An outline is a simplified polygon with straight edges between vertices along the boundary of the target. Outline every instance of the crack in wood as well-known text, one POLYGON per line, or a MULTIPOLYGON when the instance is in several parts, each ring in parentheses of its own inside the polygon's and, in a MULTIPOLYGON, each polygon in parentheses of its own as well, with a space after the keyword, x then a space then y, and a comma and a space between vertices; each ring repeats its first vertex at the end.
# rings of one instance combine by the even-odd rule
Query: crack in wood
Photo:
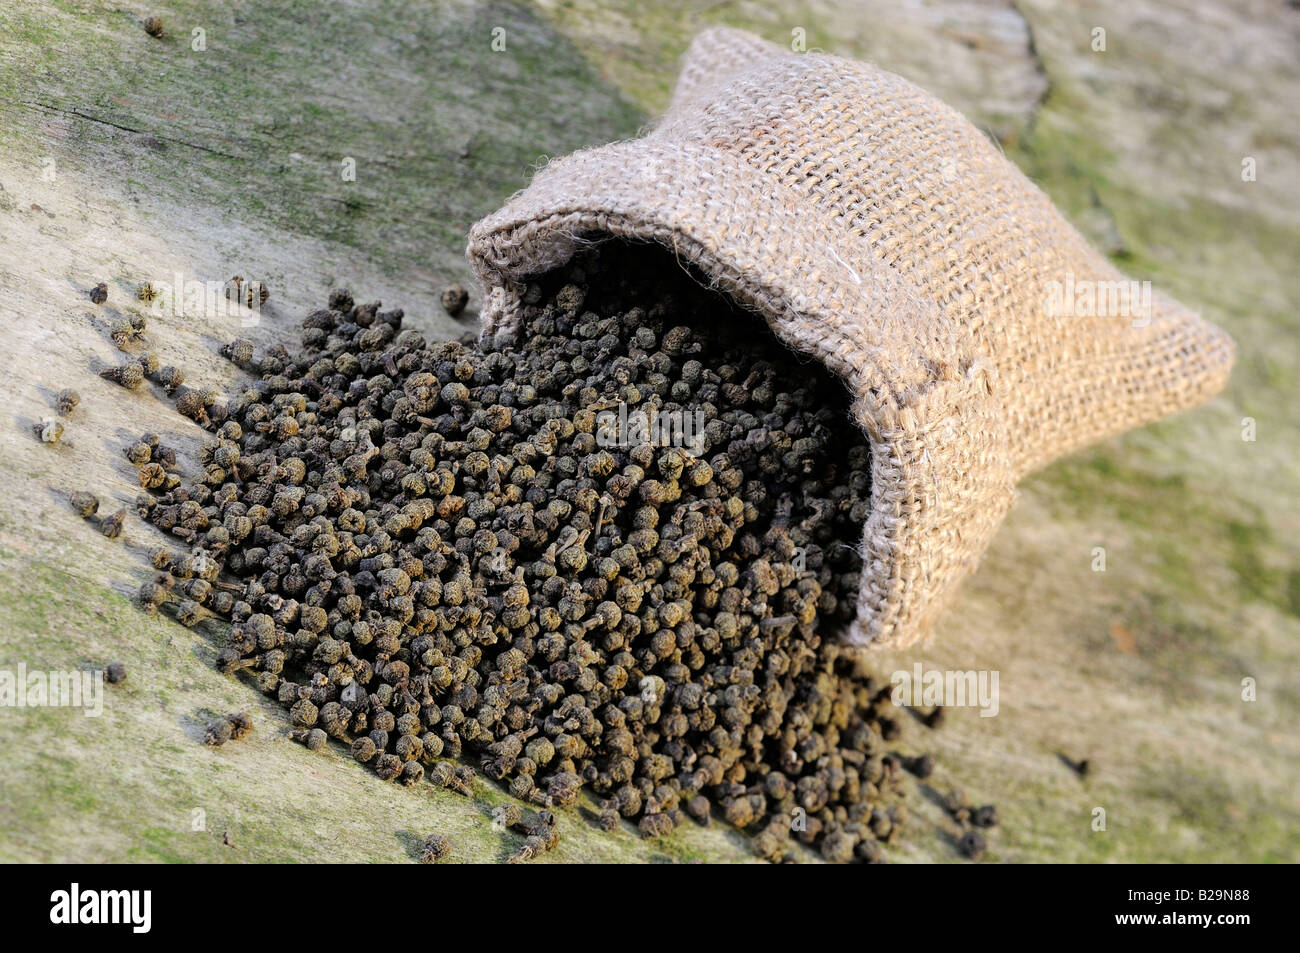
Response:
POLYGON ((71 116, 121 131, 150 138, 157 141, 181 146, 214 155, 239 161, 246 161, 245 157, 223 151, 178 138, 161 135, 144 129, 132 127, 84 112, 78 109, 61 107, 39 102, 19 101, 19 105, 38 111, 60 115, 71 116))

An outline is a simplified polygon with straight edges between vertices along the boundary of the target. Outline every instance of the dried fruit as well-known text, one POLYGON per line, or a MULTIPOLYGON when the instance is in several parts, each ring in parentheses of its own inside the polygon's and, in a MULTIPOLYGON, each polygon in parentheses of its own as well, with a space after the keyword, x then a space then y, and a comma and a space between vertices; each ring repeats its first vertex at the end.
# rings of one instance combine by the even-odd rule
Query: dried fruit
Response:
POLYGON ((62 416, 67 416, 77 407, 80 401, 80 396, 78 392, 71 388, 64 388, 57 393, 56 400, 56 406, 58 413, 62 416))
POLYGON ((290 735, 292 739, 302 744, 310 750, 315 751, 325 750, 328 743, 328 736, 325 731, 319 728, 301 729, 292 731, 290 735))
POLYGON ((220 347, 219 351, 221 355, 242 368, 247 368, 251 366, 255 350, 253 343, 245 339, 236 339, 220 347))
POLYGON ((89 299, 97 305, 102 304, 107 300, 108 290, 108 285, 105 283, 98 283, 89 293, 89 299))
POLYGON ((958 849, 964 856, 972 860, 979 860, 987 848, 987 841, 981 833, 971 831, 962 835, 958 843, 958 849))
POLYGON ((227 716, 232 728, 232 740, 240 740, 245 737, 253 731, 253 723, 250 715, 246 712, 240 712, 227 716))
POLYGON ((46 417, 33 426, 33 432, 42 443, 57 444, 61 439, 64 432, 63 424, 53 417, 46 417))
POLYGON ((134 465, 138 467, 150 462, 152 455, 152 447, 146 443, 142 442, 138 442, 129 446, 125 452, 127 459, 134 465))
POLYGON ((934 767, 934 760, 931 754, 926 754, 921 756, 913 758, 904 758, 903 763, 904 767, 911 773, 920 779, 927 779, 932 775, 934 767))
POLYGON ((998 825, 999 818, 996 806, 990 804, 978 807, 971 812, 971 822, 974 826, 984 828, 990 828, 998 825))
POLYGON ((427 837, 420 858, 420 863, 426 864, 438 862, 448 856, 451 851, 451 841, 443 835, 434 834, 427 837))
POLYGON ((69 495, 69 503, 74 512, 84 518, 92 516, 97 512, 100 503, 96 495, 86 491, 75 491, 69 495))
POLYGON ((101 518, 98 524, 98 528, 102 535, 110 539, 114 539, 121 535, 127 514, 127 510, 123 508, 108 516, 101 518))
POLYGON ((206 728, 203 738, 203 744, 210 746, 220 746, 231 740, 233 733, 233 727, 227 718, 222 717, 211 721, 206 728))
MULTIPOLYGON (((524 322, 514 343, 430 342, 402 325, 403 313, 338 292, 305 320, 300 354, 269 347, 255 364, 251 342, 231 341, 221 353, 261 376, 218 406, 215 394, 180 388, 176 406, 217 436, 201 453, 202 471, 174 487, 164 482, 141 512, 192 548, 168 562, 177 580, 234 580, 227 598, 185 582, 178 614, 201 618, 200 604, 233 622, 218 666, 247 673, 286 707, 303 743, 315 729, 342 740, 382 778, 473 793, 474 774, 462 757, 536 807, 571 804, 585 786, 603 799, 602 826, 628 817, 645 836, 662 836, 689 816, 707 824, 713 806, 752 836, 757 853, 774 860, 785 856, 796 812, 806 823, 794 833, 830 860, 872 860, 905 822, 900 762, 885 747, 902 730, 887 686, 829 636, 854 617, 861 564, 856 545, 871 496, 868 438, 851 422, 844 384, 818 365, 797 361, 760 323, 681 273, 668 253, 605 245, 526 289, 524 322)), ((552 816, 542 811, 514 859, 535 857, 558 840, 552 816)))
POLYGON ((183 384, 185 379, 184 374, 180 369, 170 365, 164 365, 151 375, 151 379, 160 385, 169 395, 173 393, 183 384))
POLYGON ((469 296, 468 292, 462 285, 454 284, 444 289, 441 293, 441 304, 448 315, 454 318, 459 317, 464 311, 467 305, 469 296))
POLYGON ((241 740, 249 735, 253 730, 253 723, 250 715, 246 712, 239 712, 230 714, 222 718, 212 720, 207 727, 203 739, 203 744, 211 746, 219 746, 231 740, 241 740))
POLYGON ((145 377, 145 369, 139 360, 130 360, 121 365, 104 370, 100 372, 99 377, 115 382, 127 389, 135 389, 142 383, 145 377))

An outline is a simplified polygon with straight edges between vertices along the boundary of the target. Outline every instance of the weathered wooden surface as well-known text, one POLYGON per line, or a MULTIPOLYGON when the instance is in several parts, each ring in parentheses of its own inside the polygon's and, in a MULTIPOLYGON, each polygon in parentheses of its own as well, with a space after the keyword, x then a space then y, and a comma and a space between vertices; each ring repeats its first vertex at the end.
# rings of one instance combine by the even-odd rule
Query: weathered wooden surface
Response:
MULTIPOLYGON (((132 518, 122 539, 108 543, 64 507, 63 493, 86 487, 115 507, 137 495, 122 450, 136 432, 159 429, 192 454, 200 437, 150 385, 130 395, 92 373, 119 358, 106 334, 110 318, 146 308, 131 296, 138 283, 261 277, 273 292, 257 328, 203 309, 150 316, 149 346, 197 383, 224 388, 239 377, 214 351, 240 332, 268 341, 292 338, 301 313, 337 284, 406 309, 413 325, 431 333, 458 333, 435 303, 444 282, 468 279, 461 252, 467 225, 522 185, 540 157, 632 134, 664 102, 689 35, 708 23, 733 23, 786 43, 802 28, 806 48, 872 58, 941 94, 977 119, 1103 249, 1234 333, 1241 352, 1230 390, 1209 406, 1061 462, 1024 484, 1021 501, 929 651, 879 655, 880 671, 924 665, 1000 671, 999 717, 954 711, 941 733, 909 723, 901 748, 939 754, 933 789, 962 786, 971 800, 998 802, 1004 822, 991 839, 990 860, 1297 860, 1300 649, 1295 382, 1300 209, 1296 194, 1299 12, 1280 3, 1164 4, 1141 0, 1060 7, 1045 0, 932 4, 816 0, 777 15, 761 4, 542 3, 538 5, 183 1, 166 5, 0 1, 0 317, 7 325, 0 389, 0 668, 69 669, 123 660, 131 671, 97 720, 67 709, 0 710, 0 859, 161 860, 403 860, 434 830, 450 835, 460 860, 501 860, 518 841, 489 823, 504 794, 485 784, 479 801, 383 784, 341 754, 312 755, 287 740, 281 710, 211 668, 217 631, 190 631, 129 605, 155 533, 132 518), (195 743, 209 715, 251 707, 258 729, 249 740, 213 752, 195 743), (29 432, 64 385, 83 393, 61 447, 42 447, 29 432), (1081 782, 1056 755, 1091 759, 1095 770, 1081 782), (153 11, 165 16, 168 36, 154 40, 140 24, 153 11), (106 306, 91 305, 85 293, 100 280, 111 286, 106 306), (1258 680, 1258 701, 1241 701, 1242 678, 1258 680), (1093 547, 1106 547, 1107 571, 1092 572, 1093 547), (1107 809, 1107 831, 1091 830, 1093 808, 1107 809), (1257 181, 1241 181, 1244 157, 1256 158, 1257 181), (1255 419, 1258 440, 1242 441, 1242 417, 1255 419), (1107 30, 1106 52, 1089 48, 1095 27, 1107 30)), ((556 860, 746 859, 743 837, 716 825, 644 845, 629 830, 602 836, 581 811, 565 812, 556 860)), ((952 828, 918 789, 915 829, 895 859, 953 860, 952 828)))

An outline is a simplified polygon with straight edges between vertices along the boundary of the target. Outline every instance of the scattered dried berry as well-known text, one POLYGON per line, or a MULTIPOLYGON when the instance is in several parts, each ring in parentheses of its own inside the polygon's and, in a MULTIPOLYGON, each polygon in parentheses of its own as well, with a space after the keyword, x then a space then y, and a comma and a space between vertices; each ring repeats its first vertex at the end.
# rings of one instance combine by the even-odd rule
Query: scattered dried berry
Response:
POLYGON ((964 856, 972 860, 979 860, 987 848, 987 842, 983 835, 977 832, 971 831, 962 835, 958 843, 958 849, 964 856))
POLYGON ((36 437, 43 443, 56 444, 61 440, 64 430, 63 424, 53 417, 46 417, 32 427, 36 437))
POLYGON ((128 460, 134 465, 138 467, 150 462, 152 455, 152 447, 148 444, 141 441, 131 445, 126 449, 125 454, 128 460))
POLYGON ((114 539, 120 536, 127 516, 127 509, 123 508, 116 512, 99 520, 98 529, 106 538, 114 539))
POLYGON ((325 750, 328 743, 328 736, 326 732, 319 728, 293 730, 290 734, 292 739, 302 744, 310 750, 315 751, 325 750))
POLYGON ((86 491, 75 491, 69 495, 69 503, 73 511, 83 518, 93 516, 97 511, 100 503, 96 495, 86 491))
POLYGON ((218 746, 232 740, 241 740, 251 734, 254 726, 250 715, 246 712, 239 712, 211 721, 206 729, 203 741, 205 745, 218 746))
POLYGON ((251 367, 254 358, 255 348, 252 342, 245 339, 236 339, 220 347, 219 353, 224 357, 241 368, 247 369, 251 367))
POLYGON ((450 855, 451 849, 451 841, 443 835, 434 834, 427 837, 420 857, 420 864, 435 863, 450 855))
POLYGON ((974 826, 984 828, 990 828, 998 825, 1000 819, 995 805, 984 805, 974 809, 971 813, 971 822, 974 826))
POLYGON ((127 389, 135 389, 142 383, 145 378, 144 368, 140 361, 130 360, 121 365, 100 371, 100 377, 117 383, 127 389))
POLYGON ((459 317, 464 311, 467 305, 469 296, 468 292, 462 285, 454 284, 444 289, 441 294, 441 304, 448 315, 454 318, 459 317))
POLYGON ((227 716, 232 728, 232 740, 241 740, 253 731, 253 723, 250 715, 246 712, 240 712, 227 716))
POLYGON ((205 731, 203 738, 203 744, 210 746, 220 746, 231 740, 233 733, 233 727, 227 718, 222 717, 211 721, 205 731))
POLYGON ((158 369, 150 375, 152 380, 162 386, 167 394, 173 394, 185 381, 184 373, 179 369, 170 365, 165 365, 158 369))
POLYGON ((932 775, 934 768, 934 758, 929 753, 918 757, 903 759, 904 768, 921 780, 927 779, 932 775))
POLYGON ((81 399, 79 393, 75 390, 71 388, 64 388, 57 393, 56 400, 56 406, 58 413, 62 416, 68 416, 78 405, 81 399))

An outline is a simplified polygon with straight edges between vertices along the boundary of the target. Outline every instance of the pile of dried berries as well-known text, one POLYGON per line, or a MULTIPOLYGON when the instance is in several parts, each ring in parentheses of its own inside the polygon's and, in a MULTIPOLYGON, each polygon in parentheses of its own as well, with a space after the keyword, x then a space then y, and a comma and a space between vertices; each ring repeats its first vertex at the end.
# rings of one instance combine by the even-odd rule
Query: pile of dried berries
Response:
MULTIPOLYGON (((337 292, 305 320, 300 356, 233 341, 222 353, 261 378, 223 405, 211 393, 194 397, 190 414, 217 436, 202 452, 203 475, 192 485, 149 474, 139 512, 192 547, 187 555, 158 552, 140 598, 192 624, 211 613, 233 621, 219 664, 226 672, 245 671, 290 709, 298 741, 319 749, 325 732, 384 777, 415 783, 424 773, 443 786, 469 786, 444 758, 477 758, 484 773, 535 806, 570 805, 585 786, 604 799, 601 826, 632 818, 646 837, 719 813, 752 835, 759 854, 780 859, 796 838, 834 861, 873 860, 905 819, 898 762, 884 747, 899 732, 888 692, 827 638, 853 616, 861 562, 855 548, 869 504, 869 450, 848 414, 846 389, 818 364, 796 358, 757 321, 688 278, 665 252, 607 244, 529 288, 518 345, 480 348, 461 342, 429 343, 393 312, 337 292)), ((532 854, 553 844, 553 824, 529 833, 532 854)), ((154 456, 151 438, 131 459, 154 456)))

